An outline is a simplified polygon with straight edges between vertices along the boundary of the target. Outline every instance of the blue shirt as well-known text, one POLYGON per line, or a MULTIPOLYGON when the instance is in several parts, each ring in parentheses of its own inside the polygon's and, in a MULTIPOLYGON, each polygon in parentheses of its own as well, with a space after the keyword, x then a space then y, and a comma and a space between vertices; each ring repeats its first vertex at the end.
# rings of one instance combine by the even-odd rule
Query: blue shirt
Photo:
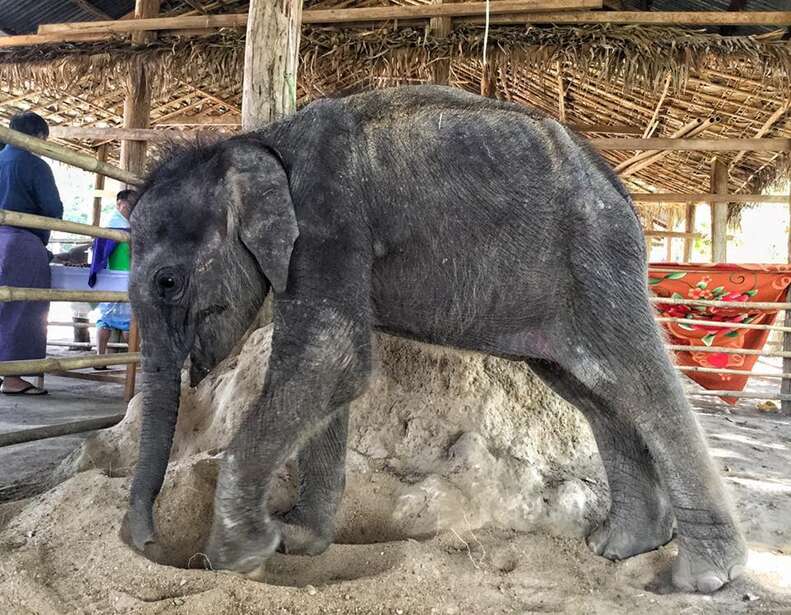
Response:
MULTIPOLYGON (((0 209, 61 219, 63 215, 63 207, 52 171, 47 163, 37 156, 27 151, 7 144, 0 152, 0 209)), ((26 229, 39 237, 45 245, 49 242, 50 231, 38 229, 26 229)))

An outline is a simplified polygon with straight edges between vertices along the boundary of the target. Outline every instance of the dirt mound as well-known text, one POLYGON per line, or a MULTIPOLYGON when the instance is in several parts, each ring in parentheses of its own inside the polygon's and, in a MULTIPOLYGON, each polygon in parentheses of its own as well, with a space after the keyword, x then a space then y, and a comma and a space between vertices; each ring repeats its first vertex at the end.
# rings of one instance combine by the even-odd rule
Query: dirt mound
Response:
MULTIPOLYGON (((137 448, 140 400, 134 400, 124 423, 95 436, 63 463, 56 478, 65 480, 42 496, 0 507, 0 614, 103 613, 216 613, 220 614, 417 613, 678 613, 791 612, 791 558, 776 547, 752 555, 749 575, 713 596, 665 594, 673 546, 617 564, 592 555, 579 537, 605 513, 607 490, 590 433, 578 414, 549 393, 523 365, 482 356, 443 350, 386 337, 379 338, 379 364, 370 389, 352 408, 347 490, 338 519, 338 541, 324 555, 315 558, 275 555, 254 579, 214 571, 202 550, 211 521, 219 452, 259 391, 267 361, 271 328, 255 330, 237 356, 225 362, 195 390, 184 389, 173 456, 156 509, 165 565, 154 563, 128 549, 118 537, 137 448)), ((286 468, 273 506, 286 509, 293 492, 286 468)), ((717 451, 722 460, 743 455, 730 445, 717 451)), ((755 502, 753 493, 739 500, 755 502)))

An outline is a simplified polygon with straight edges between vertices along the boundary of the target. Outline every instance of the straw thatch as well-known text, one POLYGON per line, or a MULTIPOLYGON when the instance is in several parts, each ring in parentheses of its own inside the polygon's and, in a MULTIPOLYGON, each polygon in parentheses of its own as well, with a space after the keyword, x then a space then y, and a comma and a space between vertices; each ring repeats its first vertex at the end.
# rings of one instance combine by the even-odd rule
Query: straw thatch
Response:
MULTIPOLYGON (((788 102, 791 85, 791 42, 774 33, 729 37, 683 28, 632 26, 590 25, 555 27, 499 26, 489 29, 486 55, 495 68, 497 97, 538 107, 557 117, 559 106, 558 80, 563 79, 566 120, 572 123, 632 126, 641 134, 655 114, 658 122, 651 136, 667 136, 694 119, 718 118, 698 138, 774 136, 791 136, 791 112, 779 113, 788 102)), ((239 120, 244 37, 240 31, 223 31, 199 38, 162 37, 143 47, 132 47, 122 38, 101 42, 0 49, 0 117, 31 106, 46 113, 53 124, 119 126, 129 62, 144 62, 156 95, 151 118, 154 125, 188 125, 237 124, 239 120)), ((424 28, 371 27, 367 28, 303 27, 298 97, 301 102, 343 90, 430 81, 432 63, 450 62, 450 84, 477 92, 481 86, 484 27, 466 26, 454 29, 446 39, 436 39, 424 28)), ((665 192, 708 192, 711 155, 703 152, 674 152, 627 179, 631 189, 665 192)), ((731 190, 746 193, 759 192, 784 177, 789 165, 788 156, 750 152, 740 156, 733 152, 720 155, 729 166, 731 190)), ((631 152, 606 152, 613 165, 630 158, 631 152)), ((667 209, 654 206, 648 215, 667 217, 667 209)), ((243 3, 226 1, 225 10, 238 10, 243 3)), ((88 149, 95 144, 85 140, 77 145, 88 149)), ((184 12, 184 7, 176 3, 173 12, 184 12)))

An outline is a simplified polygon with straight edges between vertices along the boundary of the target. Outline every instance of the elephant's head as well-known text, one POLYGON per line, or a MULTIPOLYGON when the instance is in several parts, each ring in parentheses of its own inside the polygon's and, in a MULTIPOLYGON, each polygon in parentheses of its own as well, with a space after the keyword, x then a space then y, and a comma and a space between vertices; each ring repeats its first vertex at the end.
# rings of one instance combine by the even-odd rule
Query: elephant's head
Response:
POLYGON ((276 294, 286 288, 291 253, 298 230, 285 169, 275 151, 249 135, 172 155, 152 173, 142 191, 131 220, 133 260, 130 284, 130 301, 141 330, 144 409, 139 458, 131 491, 130 507, 125 530, 132 545, 141 550, 154 539, 152 506, 164 478, 173 437, 178 407, 182 367, 188 354, 191 358, 191 381, 194 386, 231 351, 255 318, 271 286, 276 294))

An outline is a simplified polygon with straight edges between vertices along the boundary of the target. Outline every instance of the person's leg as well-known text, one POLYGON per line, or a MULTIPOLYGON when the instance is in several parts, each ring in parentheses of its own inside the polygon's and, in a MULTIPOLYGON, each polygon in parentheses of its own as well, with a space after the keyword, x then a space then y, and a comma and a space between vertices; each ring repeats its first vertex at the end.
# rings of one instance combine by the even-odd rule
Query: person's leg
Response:
POLYGON ((107 345, 110 339, 111 329, 105 327, 101 327, 97 326, 97 354, 101 355, 106 354, 107 350, 107 345))

